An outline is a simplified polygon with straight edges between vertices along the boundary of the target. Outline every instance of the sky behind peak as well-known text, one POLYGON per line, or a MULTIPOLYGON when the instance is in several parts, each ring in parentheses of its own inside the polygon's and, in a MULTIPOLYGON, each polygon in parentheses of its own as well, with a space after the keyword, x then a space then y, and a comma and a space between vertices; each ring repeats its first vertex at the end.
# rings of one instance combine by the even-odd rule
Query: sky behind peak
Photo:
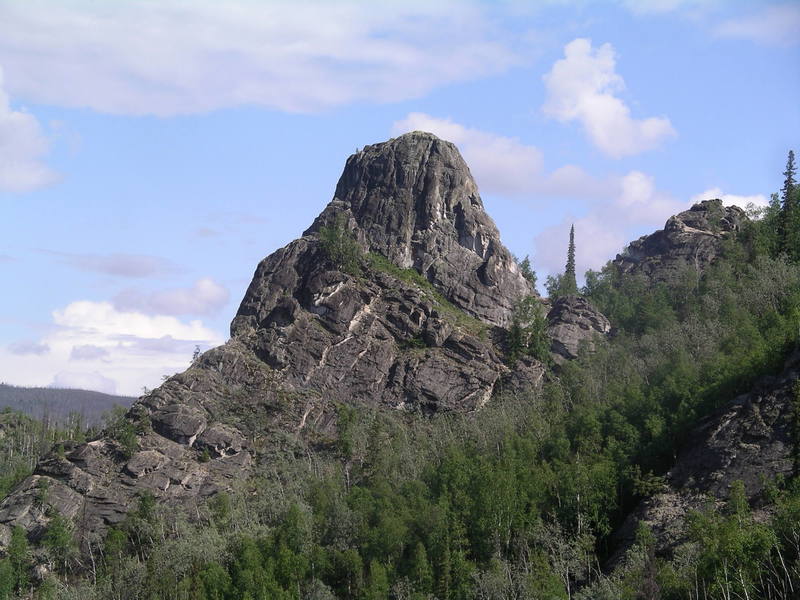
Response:
POLYGON ((6 217, 0 226, 0 271, 8 285, 0 305, 0 381, 24 385, 71 385, 134 395, 187 366, 196 345, 205 349, 226 340, 230 321, 259 260, 301 234, 330 199, 347 156, 360 147, 418 128, 455 142, 466 159, 505 242, 517 256, 530 255, 540 279, 563 268, 569 227, 575 223, 579 269, 599 268, 630 240, 661 227, 667 217, 702 199, 719 196, 726 204, 763 205, 780 186, 787 152, 800 141, 800 3, 705 0, 653 0, 517 2, 417 2, 202 0, 0 0, 0 200, 6 217))

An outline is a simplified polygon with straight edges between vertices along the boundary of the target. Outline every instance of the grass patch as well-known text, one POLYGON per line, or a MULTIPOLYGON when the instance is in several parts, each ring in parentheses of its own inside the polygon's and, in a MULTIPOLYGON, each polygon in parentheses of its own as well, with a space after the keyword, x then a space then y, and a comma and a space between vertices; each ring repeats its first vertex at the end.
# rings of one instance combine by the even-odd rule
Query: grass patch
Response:
POLYGON ((421 291, 426 298, 432 302, 440 313, 455 326, 477 337, 486 338, 489 327, 481 321, 473 317, 454 305, 448 300, 422 275, 413 268, 404 269, 396 265, 383 255, 371 251, 366 256, 369 267, 374 270, 385 273, 401 281, 414 286, 421 291))

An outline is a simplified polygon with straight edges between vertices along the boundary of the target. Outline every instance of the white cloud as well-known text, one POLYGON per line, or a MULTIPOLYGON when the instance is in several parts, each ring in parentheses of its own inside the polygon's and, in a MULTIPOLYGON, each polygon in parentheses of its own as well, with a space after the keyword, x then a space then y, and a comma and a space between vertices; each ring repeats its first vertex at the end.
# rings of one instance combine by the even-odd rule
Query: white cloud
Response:
POLYGON ((715 28, 714 32, 721 37, 746 39, 765 44, 780 45, 795 45, 800 43, 800 5, 795 2, 766 6, 763 11, 743 17, 726 20, 715 28))
POLYGON ((456 144, 474 176, 482 192, 501 195, 518 196, 596 197, 607 191, 607 183, 592 177, 577 166, 567 165, 549 174, 543 171, 543 153, 534 146, 524 144, 520 140, 464 126, 449 119, 438 118, 422 113, 411 113, 393 124, 393 134, 397 135, 416 130, 427 131, 456 144))
POLYGON ((252 105, 288 111, 315 111, 355 102, 388 102, 418 97, 437 87, 501 72, 523 60, 506 33, 497 33, 487 7, 475 2, 385 2, 366 4, 355 0, 331 2, 304 0, 260 2, 252 0, 118 0, 111 2, 28 0, 21 2, 0 2, 0 60, 13 76, 14 92, 34 101, 121 114, 173 115, 252 105))
POLYGON ((154 387, 159 384, 163 375, 184 370, 189 364, 193 348, 198 345, 205 349, 221 344, 223 337, 205 326, 198 320, 184 322, 172 316, 160 315, 147 315, 139 312, 118 310, 109 302, 77 301, 53 312, 53 330, 38 342, 50 349, 49 353, 38 356, 21 356, 6 349, 0 349, 0 379, 22 385, 60 385, 133 395, 139 395, 142 386, 154 387))
POLYGON ((711 6, 719 3, 719 0, 622 0, 622 4, 636 14, 659 14, 681 10, 702 8, 711 6))
POLYGON ((692 204, 709 199, 722 199, 724 206, 737 206, 744 209, 751 204, 758 208, 763 208, 769 205, 769 199, 765 196, 761 194, 746 196, 723 193, 722 189, 718 187, 714 187, 691 197, 692 204))
POLYGON ((548 94, 543 110, 545 114, 562 122, 579 120, 594 145, 607 155, 616 158, 637 154, 657 147, 662 141, 677 135, 668 118, 662 117, 632 119, 629 107, 614 94, 623 90, 625 86, 623 78, 615 71, 616 57, 612 46, 607 43, 594 50, 589 39, 577 38, 565 46, 565 58, 558 60, 543 78, 548 94))
POLYGON ((82 389, 96 391, 111 394, 115 394, 117 389, 115 382, 96 371, 92 372, 72 372, 67 371, 56 374, 49 387, 57 388, 82 389))
POLYGON ((44 164, 43 159, 49 150, 49 143, 45 136, 37 119, 28 112, 11 109, 9 94, 4 89, 4 71, 0 67, 0 190, 14 193, 30 191, 56 181, 56 175, 44 164))
POLYGON ((83 344, 85 345, 73 346, 73 347, 70 353, 70 360, 94 360, 104 358, 109 356, 109 351, 101 347, 90 344, 83 344))
POLYGON ((8 345, 8 350, 15 355, 42 355, 48 353, 50 350, 49 346, 35 341, 25 340, 22 341, 14 342, 8 345))
POLYGON ((636 170, 616 179, 616 191, 613 197, 592 206, 588 213, 580 217, 564 219, 561 223, 546 229, 536 236, 534 263, 536 268, 551 273, 563 272, 566 260, 569 228, 574 222, 576 245, 576 271, 580 276, 588 269, 598 269, 623 249, 624 245, 642 234, 662 227, 669 217, 688 208, 686 204, 658 190, 652 177, 636 170))
POLYGON ((134 290, 126 290, 117 295, 114 300, 114 305, 118 310, 127 311, 133 310, 153 314, 176 315, 211 315, 216 313, 228 303, 229 293, 227 289, 210 278, 202 278, 194 283, 190 288, 180 288, 156 292, 149 294, 143 294, 134 290))
POLYGON ((95 272, 110 275, 132 278, 142 278, 158 276, 176 270, 175 266, 165 259, 153 256, 121 253, 103 254, 80 254, 52 251, 42 251, 55 257, 60 261, 80 270, 95 272))

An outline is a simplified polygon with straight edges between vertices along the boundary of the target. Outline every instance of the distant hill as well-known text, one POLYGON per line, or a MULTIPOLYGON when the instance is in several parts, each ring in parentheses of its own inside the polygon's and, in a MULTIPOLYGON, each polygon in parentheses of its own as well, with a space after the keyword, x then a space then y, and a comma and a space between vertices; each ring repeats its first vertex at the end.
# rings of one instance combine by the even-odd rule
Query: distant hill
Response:
POLYGON ((112 395, 98 392, 78 389, 46 388, 31 388, 0 384, 0 409, 8 407, 37 419, 47 419, 61 423, 65 422, 70 413, 78 413, 82 414, 87 425, 99 424, 103 415, 117 405, 128 407, 136 400, 132 397, 112 395))

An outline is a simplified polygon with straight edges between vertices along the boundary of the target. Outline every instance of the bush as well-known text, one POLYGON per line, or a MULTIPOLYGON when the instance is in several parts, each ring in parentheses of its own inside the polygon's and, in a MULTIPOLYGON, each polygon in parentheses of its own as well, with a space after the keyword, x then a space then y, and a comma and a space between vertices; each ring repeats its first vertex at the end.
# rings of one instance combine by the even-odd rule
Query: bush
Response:
POLYGON ((319 231, 319 237, 322 248, 328 259, 335 267, 344 272, 353 275, 359 275, 362 255, 360 246, 352 234, 347 228, 344 215, 338 214, 332 224, 321 227, 319 231))

